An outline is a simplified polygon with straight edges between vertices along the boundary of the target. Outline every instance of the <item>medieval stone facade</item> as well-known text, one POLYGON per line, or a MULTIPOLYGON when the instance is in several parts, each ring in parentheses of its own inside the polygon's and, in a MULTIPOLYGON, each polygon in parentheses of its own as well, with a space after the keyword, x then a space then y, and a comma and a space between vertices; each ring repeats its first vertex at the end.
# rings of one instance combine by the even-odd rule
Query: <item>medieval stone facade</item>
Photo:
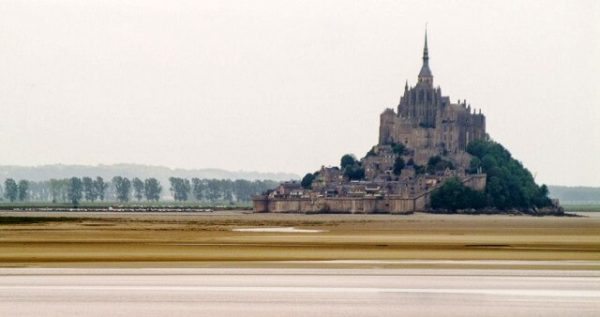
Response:
POLYGON ((486 181, 485 175, 468 169, 471 157, 465 150, 469 142, 478 139, 487 138, 485 127, 485 117, 480 111, 476 112, 465 102, 451 103, 450 98, 442 95, 441 87, 434 87, 432 73, 429 66, 429 55, 426 34, 423 55, 423 64, 415 86, 410 88, 407 82, 404 91, 396 110, 388 108, 380 115, 379 141, 355 167, 364 170, 364 176, 359 179, 354 179, 338 167, 323 167, 317 172, 310 186, 304 188, 297 182, 286 182, 271 192, 255 197, 253 209, 257 212, 336 212, 367 213, 382 212, 395 213, 410 212, 427 208, 431 191, 451 178, 458 178, 463 184, 477 190, 484 190, 486 181))
POLYGON ((455 155, 465 151, 467 145, 470 141, 487 137, 485 129, 485 117, 480 110, 476 112, 465 101, 452 103, 449 97, 443 95, 440 87, 434 87, 432 73, 429 67, 429 57, 426 36, 423 57, 423 64, 415 86, 410 88, 407 82, 403 94, 397 107, 397 111, 388 108, 380 115, 379 145, 398 143, 403 144, 408 148, 419 150, 414 159, 417 164, 425 164, 430 157, 436 155, 455 155))

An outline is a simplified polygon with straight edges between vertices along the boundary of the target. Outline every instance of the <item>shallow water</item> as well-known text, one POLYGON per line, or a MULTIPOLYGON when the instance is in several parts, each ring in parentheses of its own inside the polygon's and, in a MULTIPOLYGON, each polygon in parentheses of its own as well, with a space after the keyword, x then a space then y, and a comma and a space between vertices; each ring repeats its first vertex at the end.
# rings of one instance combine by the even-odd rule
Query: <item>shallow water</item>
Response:
POLYGON ((597 316, 600 311, 600 273, 595 271, 493 270, 386 270, 376 269, 348 270, 326 269, 120 269, 2 269, 0 273, 0 316, 198 316, 243 316, 247 317, 302 316, 478 316, 597 316))

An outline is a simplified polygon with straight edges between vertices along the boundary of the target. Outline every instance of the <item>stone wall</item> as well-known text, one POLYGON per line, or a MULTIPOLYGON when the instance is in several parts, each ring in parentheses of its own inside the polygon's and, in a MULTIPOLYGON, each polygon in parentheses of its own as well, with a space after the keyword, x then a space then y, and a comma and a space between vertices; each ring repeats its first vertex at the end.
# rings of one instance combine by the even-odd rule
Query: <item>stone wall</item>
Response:
MULTIPOLYGON (((275 198, 262 195, 254 197, 253 201, 254 205, 254 212, 295 213, 387 213, 406 213, 426 210, 429 203, 432 190, 428 190, 411 197, 405 197, 398 195, 390 195, 383 197, 368 196, 362 197, 327 197, 305 198, 275 198)), ((481 191, 485 189, 486 181, 486 174, 468 175, 463 181, 465 185, 474 189, 481 191)))
POLYGON ((380 117, 379 145, 393 143, 401 143, 410 149, 414 150, 414 161, 421 166, 426 163, 429 157, 445 153, 452 154, 457 154, 465 151, 469 142, 478 139, 483 139, 487 137, 485 130, 485 116, 480 113, 474 113, 466 103, 434 107, 437 119, 434 125, 421 126, 423 119, 419 115, 415 116, 403 115, 402 109, 398 114, 391 109, 386 109, 380 117))
POLYGON ((486 174, 477 174, 473 175, 470 175, 462 181, 464 185, 478 191, 484 191, 486 186, 486 174))
POLYGON ((335 197, 303 198, 269 198, 265 196, 258 196, 253 199, 254 205, 254 212, 293 213, 350 213, 354 214, 367 213, 408 213, 416 210, 415 207, 420 206, 425 207, 423 203, 420 204, 416 203, 416 199, 396 197, 363 197, 359 198, 353 197, 335 197))

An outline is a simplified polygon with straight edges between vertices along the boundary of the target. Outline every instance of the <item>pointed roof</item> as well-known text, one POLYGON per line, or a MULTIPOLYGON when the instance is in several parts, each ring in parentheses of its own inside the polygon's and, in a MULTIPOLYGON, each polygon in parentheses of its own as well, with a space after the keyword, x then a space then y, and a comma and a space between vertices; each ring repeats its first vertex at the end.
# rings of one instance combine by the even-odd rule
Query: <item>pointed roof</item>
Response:
POLYGON ((429 67, 428 42, 427 44, 427 29, 425 32, 425 40, 423 54, 423 64, 418 77, 423 78, 427 77, 432 78, 433 76, 431 71, 429 67))

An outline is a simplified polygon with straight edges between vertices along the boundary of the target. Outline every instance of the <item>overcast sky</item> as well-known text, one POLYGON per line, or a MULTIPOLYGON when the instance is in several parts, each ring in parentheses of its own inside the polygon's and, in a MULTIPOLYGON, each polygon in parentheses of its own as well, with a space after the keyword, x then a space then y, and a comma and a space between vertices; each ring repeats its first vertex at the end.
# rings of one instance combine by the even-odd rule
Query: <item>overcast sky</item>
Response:
POLYGON ((428 22, 430 58, 434 81, 451 100, 464 99, 487 115, 487 133, 504 145, 535 174, 538 181, 550 184, 600 186, 600 1, 217 1, 79 1, 1 1, 0 11, 0 165, 81 164, 138 163, 187 168, 208 168, 304 173, 318 169, 322 165, 336 165, 344 152, 363 156, 378 139, 379 114, 387 107, 396 107, 406 80, 414 85, 421 63, 424 29, 428 22))

